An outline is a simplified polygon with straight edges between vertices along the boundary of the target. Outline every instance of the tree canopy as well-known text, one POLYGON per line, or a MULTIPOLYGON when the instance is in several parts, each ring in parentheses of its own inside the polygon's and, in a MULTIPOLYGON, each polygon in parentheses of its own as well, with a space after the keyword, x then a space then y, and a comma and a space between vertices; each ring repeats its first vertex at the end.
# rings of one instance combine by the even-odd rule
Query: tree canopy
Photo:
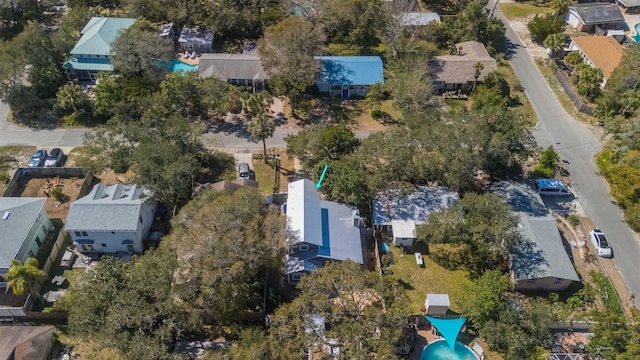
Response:
POLYGON ((322 353, 324 346, 334 347, 339 345, 341 356, 348 358, 365 358, 373 356, 379 359, 394 358, 391 352, 396 341, 400 340, 400 334, 406 309, 404 299, 396 285, 387 283, 377 274, 361 270, 359 264, 347 260, 343 262, 328 263, 321 269, 303 276, 298 286, 299 296, 290 303, 280 306, 273 315, 269 332, 271 354, 274 359, 297 359, 304 355, 306 350, 322 353), (319 327, 312 316, 320 316, 328 326, 319 327))
MULTIPOLYGON (((185 206, 174 220, 172 232, 165 242, 170 243, 173 251, 177 254, 180 271, 176 274, 175 283, 179 306, 189 313, 189 327, 195 329, 204 324, 213 324, 216 329, 236 322, 240 317, 242 311, 249 310, 261 313, 265 311, 263 300, 269 268, 277 268, 283 248, 280 244, 285 234, 284 218, 277 212, 270 211, 263 197, 258 190, 250 187, 244 187, 231 194, 213 191, 205 192, 185 206)), ((272 269, 273 275, 278 272, 272 269)))
POLYGON ((277 24, 266 28, 264 36, 258 43, 261 59, 266 72, 270 74, 272 86, 277 95, 285 95, 294 97, 312 83, 319 65, 313 57, 322 54, 326 37, 321 26, 312 23, 298 16, 290 16, 277 24))
POLYGON ((474 276, 479 277, 487 271, 493 269, 506 269, 508 257, 520 240, 520 236, 517 226, 519 220, 517 216, 512 213, 512 208, 499 195, 466 193, 461 200, 462 214, 459 208, 453 207, 441 212, 435 212, 430 215, 427 223, 418 227, 418 240, 436 244, 450 244, 451 248, 443 248, 434 253, 434 259, 445 267, 452 268, 461 268, 468 271, 474 276))
POLYGON ((111 61, 115 71, 127 77, 143 77, 159 83, 162 79, 165 71, 162 67, 167 65, 173 57, 173 47, 171 41, 159 37, 156 33, 142 30, 136 26, 132 26, 119 35, 112 45, 112 54, 111 61))

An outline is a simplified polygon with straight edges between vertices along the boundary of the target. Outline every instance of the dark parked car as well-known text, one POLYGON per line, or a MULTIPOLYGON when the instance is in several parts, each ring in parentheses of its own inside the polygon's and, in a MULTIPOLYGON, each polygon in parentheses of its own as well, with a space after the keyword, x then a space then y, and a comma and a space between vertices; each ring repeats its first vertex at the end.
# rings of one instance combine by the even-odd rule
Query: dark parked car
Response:
POLYGON ((46 158, 44 165, 46 167, 59 167, 62 163, 62 159, 63 161, 64 154, 62 150, 58 148, 54 148, 49 154, 46 158))
POLYGON ((41 150, 38 150, 33 154, 31 159, 28 164, 28 167, 39 167, 43 166, 44 162, 48 155, 47 151, 43 149, 39 149, 41 150))

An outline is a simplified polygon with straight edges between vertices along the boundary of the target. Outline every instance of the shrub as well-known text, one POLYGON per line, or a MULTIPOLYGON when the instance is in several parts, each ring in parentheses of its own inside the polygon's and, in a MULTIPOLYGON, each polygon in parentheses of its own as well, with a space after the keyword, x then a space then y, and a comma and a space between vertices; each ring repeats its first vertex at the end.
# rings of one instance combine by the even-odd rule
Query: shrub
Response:
POLYGON ((62 202, 66 199, 66 195, 63 192, 61 187, 54 187, 49 193, 50 196, 54 198, 57 202, 62 202))
POLYGON ((8 172, 4 172, 0 173, 0 182, 6 184, 8 184, 10 181, 11 177, 8 172))
POLYGON ((580 223, 580 218, 575 214, 569 214, 568 219, 571 225, 575 227, 577 227, 580 223))
POLYGON ((372 110, 370 114, 373 119, 376 120, 381 120, 390 115, 386 112, 381 110, 375 109, 376 110, 372 110))
POLYGON ((565 27, 565 23, 563 18, 554 16, 549 14, 543 16, 537 15, 529 22, 528 27, 531 34, 538 43, 546 39, 549 35, 563 32, 565 27))
POLYGON ((541 178, 553 178, 555 175, 555 168, 550 168, 543 165, 544 164, 540 164, 535 167, 534 172, 535 176, 541 178))
POLYGON ((640 230, 640 204, 636 203, 629 207, 624 210, 625 221, 634 231, 639 232, 640 230))

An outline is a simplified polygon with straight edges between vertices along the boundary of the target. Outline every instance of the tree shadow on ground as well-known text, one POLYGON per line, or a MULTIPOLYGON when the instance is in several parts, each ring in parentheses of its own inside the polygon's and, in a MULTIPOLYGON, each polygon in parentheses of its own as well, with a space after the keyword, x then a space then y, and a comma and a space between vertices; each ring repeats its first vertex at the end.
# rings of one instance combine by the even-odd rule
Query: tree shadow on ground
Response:
POLYGON ((336 125, 340 124, 347 125, 353 124, 356 117, 362 114, 363 110, 361 100, 348 100, 344 101, 337 97, 325 97, 321 98, 308 98, 303 100, 297 107, 297 114, 296 118, 298 126, 315 125, 321 124, 336 125))
POLYGON ((41 130, 52 130, 57 128, 62 125, 61 120, 49 114, 17 114, 14 118, 15 123, 19 125, 24 126, 36 131, 41 130))

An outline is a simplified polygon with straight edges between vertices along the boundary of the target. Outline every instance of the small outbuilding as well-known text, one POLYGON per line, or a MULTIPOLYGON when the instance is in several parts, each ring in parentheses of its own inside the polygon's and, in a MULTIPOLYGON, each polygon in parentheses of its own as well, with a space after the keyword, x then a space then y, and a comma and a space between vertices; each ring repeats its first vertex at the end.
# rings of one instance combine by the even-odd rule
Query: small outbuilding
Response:
POLYGON ((412 220, 392 220, 391 224, 393 231, 393 246, 411 246, 417 237, 416 232, 416 223, 412 220))
POLYGON ((423 309, 426 315, 446 315, 448 310, 450 306, 450 302, 448 294, 427 294, 424 307, 423 309))

